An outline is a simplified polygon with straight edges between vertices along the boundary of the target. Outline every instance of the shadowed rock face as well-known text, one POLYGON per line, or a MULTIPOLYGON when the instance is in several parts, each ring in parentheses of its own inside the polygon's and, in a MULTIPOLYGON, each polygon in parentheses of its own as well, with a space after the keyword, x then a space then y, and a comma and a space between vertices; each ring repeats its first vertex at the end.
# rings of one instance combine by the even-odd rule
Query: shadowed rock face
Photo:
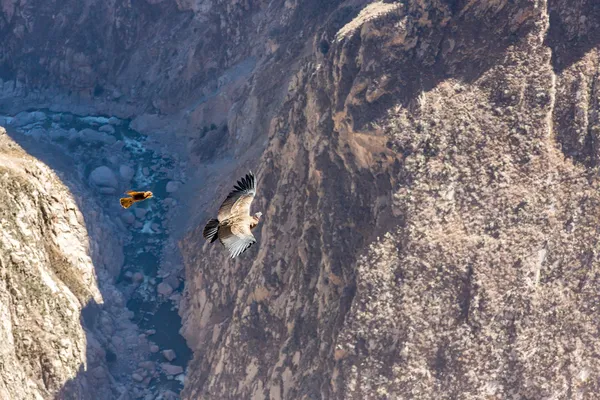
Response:
MULTIPOLYGON (((112 398, 106 358, 106 340, 103 335, 94 333, 90 330, 96 318, 95 306, 105 302, 99 290, 96 274, 107 271, 95 270, 90 254, 99 261, 88 236, 83 217, 70 192, 47 166, 29 156, 7 136, 4 128, 0 126, 0 220, 2 231, 0 238, 0 352, 2 356, 2 369, 0 373, 0 399, 50 399, 64 392, 65 384, 69 385, 69 396, 59 398, 112 398)), ((113 292, 109 303, 116 304, 123 299, 118 292, 113 292)), ((104 223, 98 218, 87 217, 97 225, 104 223)), ((112 244, 104 239, 103 243, 107 253, 112 244)))
POLYGON ((289 77, 289 67, 303 50, 318 21, 327 16, 321 12, 335 7, 338 1, 324 3, 317 0, 299 2, 171 0, 161 1, 136 0, 123 2, 90 0, 80 1, 68 8, 64 2, 33 0, 1 0, 0 22, 0 109, 11 111, 35 106, 82 113, 98 113, 138 118, 136 129, 144 133, 160 131, 197 140, 198 132, 214 123, 220 126, 228 120, 233 104, 248 95, 245 85, 258 63, 268 61, 271 68, 262 70, 269 75, 261 80, 261 97, 252 101, 269 102, 278 94, 272 88, 289 77))
MULTIPOLYGON (((593 398, 598 391, 598 266, 597 245, 600 197, 597 190, 598 95, 597 90, 600 6, 592 0, 477 1, 330 2, 326 7, 317 2, 166 1, 119 4, 86 2, 80 7, 106 7, 107 12, 62 11, 67 21, 97 17, 98 34, 81 23, 49 34, 75 38, 61 47, 74 53, 39 62, 50 88, 31 78, 17 80, 16 70, 28 77, 34 74, 20 45, 32 32, 26 12, 13 13, 0 28, 12 34, 3 54, 4 89, 28 102, 60 91, 63 107, 94 107, 137 116, 137 128, 147 132, 160 131, 179 140, 194 167, 195 177, 180 192, 181 198, 194 199, 186 207, 190 230, 180 244, 187 271, 186 290, 182 305, 183 332, 196 355, 188 367, 183 398, 359 399, 381 398, 468 399, 521 397, 593 398), (253 207, 264 214, 256 233, 259 243, 233 262, 219 246, 203 245, 201 231, 232 185, 249 167, 258 174, 258 195, 253 207), (68 72, 78 64, 75 83, 60 79, 60 59, 68 72), (76 42, 86 35, 103 38, 95 48, 76 42), (213 122, 219 129, 201 130, 213 122)), ((22 1, 13 7, 25 11, 22 1)))

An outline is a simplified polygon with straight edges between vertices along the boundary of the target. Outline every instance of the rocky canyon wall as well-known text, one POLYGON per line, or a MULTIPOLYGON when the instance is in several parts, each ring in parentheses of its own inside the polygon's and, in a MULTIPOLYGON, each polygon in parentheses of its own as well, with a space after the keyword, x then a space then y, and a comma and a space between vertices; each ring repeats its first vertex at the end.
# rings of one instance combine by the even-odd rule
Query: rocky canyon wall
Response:
POLYGON ((88 232, 86 224, 98 226, 105 224, 101 215, 84 217, 71 192, 54 172, 44 164, 30 156, 7 135, 4 128, 0 126, 0 272, 1 342, 0 399, 50 399, 55 397, 69 399, 117 398, 124 389, 115 385, 107 364, 116 359, 115 351, 107 342, 107 333, 96 329, 96 320, 112 322, 105 311, 100 312, 101 306, 117 308, 123 316, 125 325, 130 324, 121 294, 108 284, 100 291, 99 280, 110 276, 115 257, 109 255, 113 245, 117 248, 110 238, 96 238, 100 243, 90 239, 94 235, 88 232), (102 254, 98 254, 99 245, 103 248, 102 254))
POLYGON ((595 150, 597 115, 596 91, 599 8, 593 1, 573 5, 555 1, 485 2, 404 1, 336 8, 314 35, 311 52, 291 81, 285 102, 271 124, 268 145, 259 162, 260 190, 255 209, 265 212, 258 246, 237 262, 228 261, 219 249, 199 248, 201 227, 185 239, 182 249, 186 256, 188 297, 186 333, 196 351, 184 393, 185 398, 317 399, 416 398, 593 398, 598 389, 597 346, 593 338, 599 322, 596 308, 598 199, 595 150))
POLYGON ((189 167, 188 182, 178 193, 182 211, 179 233, 186 272, 186 290, 182 301, 183 333, 195 355, 188 368, 182 398, 318 399, 457 398, 593 398, 598 391, 598 264, 597 245, 600 197, 597 187, 599 4, 593 0, 381 1, 132 1, 120 3, 85 1, 70 9, 56 2, 3 1, 0 31, 5 38, 0 58, 2 86, 0 109, 17 111, 25 107, 51 107, 135 117, 132 125, 144 132, 176 142, 189 167), (204 245, 201 225, 213 215, 233 182, 249 168, 258 173, 259 194, 252 207, 265 213, 256 245, 232 262, 219 246, 204 245))

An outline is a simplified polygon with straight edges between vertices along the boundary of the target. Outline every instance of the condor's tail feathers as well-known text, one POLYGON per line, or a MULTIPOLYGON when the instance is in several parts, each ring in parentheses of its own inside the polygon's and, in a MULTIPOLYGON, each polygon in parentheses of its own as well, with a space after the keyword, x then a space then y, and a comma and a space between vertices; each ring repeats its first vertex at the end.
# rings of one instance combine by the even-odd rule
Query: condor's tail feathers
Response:
POLYGON ((210 219, 207 223, 203 231, 203 236, 208 242, 209 240, 212 244, 217 238, 219 223, 220 222, 216 219, 210 219))

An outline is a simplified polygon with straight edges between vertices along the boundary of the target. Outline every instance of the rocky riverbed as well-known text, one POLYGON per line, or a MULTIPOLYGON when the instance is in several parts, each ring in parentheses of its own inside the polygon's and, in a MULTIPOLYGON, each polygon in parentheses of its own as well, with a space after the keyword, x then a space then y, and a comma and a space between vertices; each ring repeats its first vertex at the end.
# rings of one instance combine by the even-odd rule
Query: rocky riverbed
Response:
POLYGON ((65 181, 79 182, 71 187, 73 194, 85 203, 83 214, 103 215, 110 223, 92 226, 88 224, 87 229, 116 239, 122 249, 107 255, 94 241, 90 252, 99 253, 108 273, 97 270, 100 288, 108 305, 107 288, 117 289, 130 312, 121 327, 118 323, 119 318, 112 314, 117 309, 105 306, 93 323, 96 329, 104 334, 107 359, 111 375, 134 398, 177 398, 185 378, 185 369, 191 353, 179 331, 182 323, 177 312, 183 288, 183 268, 177 260, 170 222, 177 213, 178 202, 176 192, 185 181, 184 162, 166 152, 165 148, 130 128, 130 121, 106 116, 80 116, 67 113, 56 113, 45 110, 32 110, 12 116, 0 116, 0 126, 6 126, 10 136, 30 153, 53 168, 65 181), (152 190, 154 198, 134 205, 127 211, 120 206, 119 199, 125 190, 152 190))

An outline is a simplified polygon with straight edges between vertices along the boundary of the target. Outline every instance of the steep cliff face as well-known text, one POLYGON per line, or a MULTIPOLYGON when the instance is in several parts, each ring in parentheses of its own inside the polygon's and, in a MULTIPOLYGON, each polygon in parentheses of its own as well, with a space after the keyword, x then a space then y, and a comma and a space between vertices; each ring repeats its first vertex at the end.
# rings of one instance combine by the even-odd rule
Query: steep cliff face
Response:
POLYGON ((312 51, 292 81, 283 107, 271 123, 268 145, 258 164, 260 190, 255 208, 265 213, 258 246, 236 262, 226 260, 221 249, 199 248, 201 226, 182 245, 188 270, 185 332, 196 351, 184 393, 185 398, 505 398, 511 396, 592 398, 597 391, 596 332, 598 203, 596 176, 597 107, 596 90, 599 7, 593 2, 579 2, 575 8, 560 1, 372 3, 338 8, 314 34, 312 51))
POLYGON ((52 399, 71 380, 71 397, 79 393, 80 398, 93 398, 97 395, 111 396, 109 383, 99 378, 106 374, 106 363, 104 350, 91 332, 84 329, 82 311, 90 303, 99 304, 103 303, 89 249, 90 244, 82 215, 69 191, 49 168, 29 156, 7 136, 4 128, 0 127, 0 219, 2 231, 0 238, 0 307, 1 313, 0 346, 2 357, 0 376, 0 399, 52 399), (85 369, 94 371, 94 375, 78 374, 85 369))

